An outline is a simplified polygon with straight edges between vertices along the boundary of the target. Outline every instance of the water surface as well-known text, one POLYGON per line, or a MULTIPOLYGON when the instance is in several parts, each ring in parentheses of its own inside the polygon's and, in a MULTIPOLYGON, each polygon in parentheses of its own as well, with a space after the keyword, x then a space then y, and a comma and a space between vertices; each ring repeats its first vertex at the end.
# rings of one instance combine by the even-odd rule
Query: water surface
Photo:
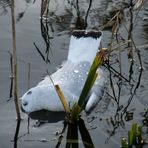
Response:
MULTIPOLYGON (((128 36, 125 26, 129 29, 131 19, 131 15, 129 11, 128 4, 122 3, 121 0, 115 1, 114 0, 108 1, 99 0, 88 1, 84 0, 78 1, 63 0, 59 1, 50 1, 49 6, 49 20, 47 24, 40 21, 40 1, 24 0, 23 1, 17 0, 16 3, 16 22, 18 69, 18 93, 20 97, 28 88, 34 86, 47 74, 47 70, 51 73, 56 71, 56 67, 59 67, 67 58, 70 34, 73 29, 103 29, 101 26, 105 24, 109 18, 112 18, 113 14, 119 10, 125 14, 119 27, 118 36, 120 39, 127 40, 128 36), (30 80, 28 84, 28 68, 30 64, 30 80)), ((112 147, 120 147, 120 137, 124 136, 127 137, 127 132, 134 121, 144 126, 144 137, 148 139, 148 129, 143 122, 145 118, 143 111, 148 108, 148 103, 147 99, 148 93, 147 89, 148 81, 148 68, 147 66, 148 62, 147 58, 148 54, 148 20, 144 18, 148 17, 148 3, 146 3, 139 13, 135 10, 133 13, 133 19, 132 38, 137 48, 132 50, 130 48, 127 44, 121 48, 121 52, 119 52, 119 48, 111 52, 110 65, 113 69, 109 69, 105 63, 106 69, 110 77, 106 94, 100 102, 95 110, 88 118, 84 115, 83 117, 94 144, 97 147, 111 148, 112 147), (142 62, 143 71, 139 70, 141 69, 141 60, 142 62), (110 74, 109 70, 113 71, 110 74), (111 82, 113 82, 113 87, 112 87, 111 82), (115 93, 113 93, 113 88, 115 93)), ((10 54, 9 52, 12 47, 11 28, 11 17, 9 0, 0 0, 0 117, 0 144, 3 148, 12 147, 13 143, 12 141, 15 131, 16 122, 15 119, 15 108, 12 99, 8 103, 10 86, 10 54)), ((31 119, 30 134, 27 134, 27 116, 22 113, 24 119, 21 123, 19 138, 18 143, 18 147, 24 148, 35 147, 55 147, 58 137, 53 134, 57 131, 61 131, 63 124, 61 121, 56 123, 47 123, 38 127, 34 127, 35 121, 31 119)), ((102 42, 103 46, 107 48, 111 38, 111 27, 106 27, 109 29, 103 31, 103 37, 102 42)), ((113 48, 118 47, 118 43, 114 37, 113 42, 113 48)), ((64 147, 65 143, 64 139, 60 147, 64 147)), ((81 139, 79 142, 81 147, 83 145, 81 139)))

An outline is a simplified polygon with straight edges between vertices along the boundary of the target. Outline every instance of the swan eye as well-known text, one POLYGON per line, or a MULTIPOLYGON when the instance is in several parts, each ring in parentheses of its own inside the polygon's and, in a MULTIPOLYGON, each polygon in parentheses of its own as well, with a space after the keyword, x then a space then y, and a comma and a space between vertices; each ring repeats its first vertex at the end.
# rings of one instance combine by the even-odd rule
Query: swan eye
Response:
POLYGON ((31 95, 32 93, 32 91, 28 91, 27 94, 27 95, 31 95))
POLYGON ((27 106, 28 104, 29 103, 25 101, 24 103, 23 101, 23 106, 27 106))

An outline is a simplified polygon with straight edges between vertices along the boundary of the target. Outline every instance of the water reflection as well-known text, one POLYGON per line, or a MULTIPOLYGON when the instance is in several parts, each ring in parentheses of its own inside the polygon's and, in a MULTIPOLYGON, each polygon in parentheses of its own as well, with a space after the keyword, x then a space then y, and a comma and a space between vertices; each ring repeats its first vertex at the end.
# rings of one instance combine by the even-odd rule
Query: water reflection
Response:
POLYGON ((121 38, 120 27, 119 29, 117 24, 113 28, 113 33, 115 29, 115 35, 112 34, 112 38, 110 44, 110 52, 107 59, 104 64, 105 67, 108 67, 109 72, 110 84, 110 93, 108 93, 108 97, 109 97, 115 102, 116 106, 116 108, 115 115, 111 116, 109 120, 108 119, 109 125, 111 122, 112 128, 113 126, 112 130, 108 130, 109 136, 108 140, 109 140, 111 136, 115 135, 118 128, 120 127, 124 128, 125 124, 125 122, 132 120, 133 120, 134 111, 128 108, 130 108, 131 103, 135 96, 136 92, 140 85, 143 69, 140 52, 137 48, 134 42, 132 33, 134 25, 133 27, 134 22, 133 17, 133 12, 132 8, 133 7, 129 8, 129 28, 124 25, 124 29, 125 29, 127 33, 127 37, 130 42, 127 42, 127 45, 121 48, 122 41, 121 38), (112 45, 117 39, 118 48, 118 52, 116 51, 117 52, 112 51, 112 45), (123 61, 122 59, 126 60, 126 59, 130 62, 127 63, 126 67, 127 68, 123 67, 123 61), (115 58, 117 59, 112 59, 111 55, 116 55, 115 58), (124 96, 124 90, 125 92, 130 95, 124 96), (136 69, 136 65, 139 65, 138 69, 136 69), (126 75, 122 72, 127 71, 126 75), (127 56, 127 58, 125 55, 126 52, 127 56), (136 57, 137 61, 134 60, 136 57), (128 79, 127 75, 129 75, 128 79), (116 38, 113 37, 116 36, 116 38))
POLYGON ((85 125, 85 123, 83 119, 81 118, 78 119, 80 120, 73 122, 75 123, 70 123, 65 120, 64 120, 66 115, 65 112, 50 112, 46 110, 39 110, 41 111, 36 111, 29 114, 29 117, 35 120, 38 120, 38 122, 33 126, 38 127, 45 123, 54 123, 62 120, 63 122, 63 128, 61 132, 59 133, 57 133, 58 139, 58 141, 55 147, 58 148, 64 143, 66 148, 72 148, 70 147, 77 148, 83 145, 85 147, 89 147, 93 148, 95 147, 92 140, 89 132, 85 125), (81 138, 78 136, 80 133, 81 138), (66 137, 64 138, 64 134, 66 137), (65 141, 65 140, 64 139, 66 139, 66 144, 65 141))
POLYGON ((41 1, 40 16, 40 24, 41 34, 46 46, 45 52, 45 56, 42 52, 38 47, 35 42, 34 45, 36 48, 36 49, 42 58, 46 63, 50 63, 49 55, 50 51, 52 54, 51 49, 51 44, 50 39, 51 41, 52 37, 50 37, 49 32, 49 25, 48 21, 49 17, 48 12, 49 14, 49 4, 50 0, 43 0, 41 1))
POLYGON ((17 120, 16 128, 14 138, 14 148, 17 148, 18 146, 18 137, 20 128, 21 120, 17 120))
POLYGON ((86 29, 88 24, 87 21, 90 9, 91 9, 92 4, 92 0, 89 1, 88 8, 87 10, 84 18, 82 18, 81 13, 80 9, 81 11, 81 7, 79 7, 79 0, 76 0, 76 5, 74 7, 76 11, 77 17, 75 23, 75 27, 72 29, 86 29))
MULTIPOLYGON (((66 131, 66 127, 67 129, 66 146, 64 147, 69 148, 78 148, 79 146, 80 144, 82 148, 82 144, 83 142, 83 146, 87 148, 87 147, 90 148, 90 147, 93 148, 95 147, 92 140, 90 135, 85 125, 84 120, 80 118, 76 123, 64 123, 64 127, 61 134, 62 134, 66 131), (78 138, 79 132, 81 137, 81 139, 79 136, 78 138)), ((60 134, 57 145, 55 146, 56 148, 60 147, 61 142, 62 144, 63 136, 62 138, 60 134)))
POLYGON ((40 21, 41 30, 41 34, 43 39, 45 43, 46 49, 45 50, 45 54, 41 52, 43 51, 40 49, 39 48, 36 44, 35 42, 34 45, 36 49, 42 58, 44 62, 45 61, 46 63, 50 63, 50 58, 49 57, 51 52, 52 54, 51 48, 51 44, 50 40, 53 38, 49 36, 48 22, 47 24, 47 22, 43 22, 42 18, 40 21))
POLYGON ((148 8, 145 7, 144 10, 145 8, 145 12, 143 18, 142 18, 144 22, 143 23, 143 27, 144 35, 147 39, 148 37, 148 8))
MULTIPOLYGON (((57 7, 55 11, 54 12, 50 11, 50 0, 43 0, 41 1, 40 22, 41 34, 43 39, 45 43, 46 48, 44 52, 43 52, 42 48, 41 50, 35 42, 34 45, 36 49, 42 58, 46 63, 50 63, 50 59, 49 58, 50 54, 52 54, 51 45, 51 39, 53 39, 53 37, 49 34, 54 34, 54 30, 53 26, 58 26, 58 28, 56 30, 64 30, 65 26, 65 22, 62 21, 66 20, 66 19, 70 21, 71 17, 72 19, 71 12, 66 9, 66 14, 62 15, 56 15, 56 11, 58 11, 58 9, 57 9, 59 6, 58 2, 55 3, 57 3, 56 6, 57 7), (51 21, 51 18, 55 18, 56 20, 53 24, 51 21), (59 21, 60 19, 60 23, 59 21), (50 26, 50 30, 49 28, 50 26)), ((77 17, 75 23, 74 27, 71 29, 86 29, 87 25, 87 20, 89 13, 90 10, 92 5, 92 0, 89 1, 89 3, 87 11, 84 20, 81 16, 81 13, 79 9, 80 9, 79 4, 79 0, 76 0, 75 3, 76 4, 72 3, 74 9, 75 9, 77 17)), ((67 25, 70 23, 66 22, 67 25)), ((68 3, 70 3, 69 1, 68 3)))
POLYGON ((127 122, 131 120, 133 120, 134 112, 134 110, 129 109, 130 106, 132 102, 133 99, 134 101, 134 97, 138 88, 140 84, 142 73, 142 69, 139 74, 139 76, 137 82, 133 85, 127 84, 130 86, 129 91, 130 95, 129 95, 128 99, 126 98, 127 101, 123 103, 122 100, 123 99, 124 99, 122 95, 121 94, 122 89, 123 89, 125 84, 121 82, 124 81, 120 79, 116 82, 117 84, 120 80, 120 85, 117 85, 118 89, 118 92, 114 87, 112 78, 114 77, 110 77, 110 78, 112 93, 115 95, 111 96, 110 93, 108 97, 110 97, 115 101, 116 105, 116 111, 114 115, 112 115, 107 121, 109 126, 110 124, 112 125, 112 129, 107 129, 108 134, 109 132, 109 138, 108 136, 107 141, 114 135, 115 135, 118 129, 118 128, 122 127, 124 130, 125 126, 125 122, 127 122), (116 98, 116 94, 118 94, 118 95, 116 98))
POLYGON ((18 13, 17 15, 16 22, 19 22, 24 16, 27 11, 27 10, 30 5, 32 1, 33 0, 25 0, 26 3, 25 6, 24 10, 18 13))
POLYGON ((11 1, 9 0, 0 0, 0 15, 4 15, 8 12, 7 7, 10 7, 11 3, 11 1))

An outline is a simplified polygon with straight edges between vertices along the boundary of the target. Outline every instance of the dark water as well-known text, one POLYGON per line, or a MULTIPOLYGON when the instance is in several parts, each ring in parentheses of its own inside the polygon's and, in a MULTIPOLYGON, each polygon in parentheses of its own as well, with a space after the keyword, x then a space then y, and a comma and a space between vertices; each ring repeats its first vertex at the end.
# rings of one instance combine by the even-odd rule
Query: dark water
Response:
MULTIPOLYGON (((130 128, 132 123, 136 122, 143 126, 144 138, 148 140, 148 117, 145 110, 148 109, 148 93, 147 89, 148 83, 148 58, 148 19, 146 19, 148 16, 148 3, 145 4, 139 12, 135 10, 130 13, 130 11, 128 3, 123 3, 122 0, 110 0, 106 1, 100 0, 83 0, 79 1, 65 0, 50 0, 49 5, 49 19, 47 23, 40 20, 40 11, 41 1, 23 0, 16 0, 16 22, 17 45, 18 67, 18 93, 20 97, 28 88, 36 85, 46 74, 47 69, 51 73, 55 71, 58 66, 67 58, 70 34, 73 29, 99 29, 103 30, 103 47, 110 48, 109 44, 111 41, 112 30, 113 25, 104 25, 109 20, 120 10, 122 16, 121 19, 121 24, 116 24, 116 30, 113 31, 118 33, 113 39, 113 51, 107 56, 110 60, 105 62, 104 65, 109 75, 108 86, 107 91, 95 110, 89 117, 83 116, 85 123, 95 147, 102 147, 107 148, 116 147, 120 147, 120 137, 127 137, 127 132, 130 128), (121 45, 129 38, 130 40, 130 34, 134 43, 132 43, 121 45), (30 64, 30 80, 28 83, 28 68, 30 64), (132 46, 136 46, 136 48, 132 48, 132 46)), ((12 100, 8 102, 10 85, 10 56, 9 52, 12 46, 11 29, 11 17, 9 0, 0 0, 0 132, 0 147, 5 148, 12 147, 16 124, 15 119, 15 108, 12 100)), ((54 147, 58 142, 58 136, 54 136, 56 131, 61 131, 63 126, 63 122, 41 124, 39 127, 34 127, 35 121, 31 119, 30 134, 27 134, 27 116, 22 113, 24 119, 21 123, 18 143, 18 147, 54 147)), ((61 147, 65 147, 66 133, 61 143, 61 147)), ((81 137, 79 141, 80 147, 83 147, 81 137)), ((79 138, 82 133, 79 131, 79 138)), ((47 114, 50 118, 51 118, 51 115, 47 114)))

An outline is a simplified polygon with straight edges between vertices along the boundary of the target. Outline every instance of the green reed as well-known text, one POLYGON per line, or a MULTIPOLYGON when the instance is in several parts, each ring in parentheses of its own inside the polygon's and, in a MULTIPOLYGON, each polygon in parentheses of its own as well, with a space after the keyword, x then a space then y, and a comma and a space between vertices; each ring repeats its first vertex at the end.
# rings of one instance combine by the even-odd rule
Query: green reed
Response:
POLYGON ((66 113, 67 113, 66 120, 66 121, 72 123, 70 122, 74 122, 78 120, 80 116, 81 111, 83 110, 85 105, 86 99, 96 79, 98 74, 96 73, 98 72, 96 72, 98 68, 101 64, 103 60, 103 53, 102 49, 101 51, 97 53, 91 66, 85 83, 79 98, 77 103, 76 101, 71 110, 70 109, 67 102, 66 101, 66 100, 63 93, 62 92, 59 86, 60 85, 54 85, 57 93, 60 99, 60 100, 62 103, 66 113))
POLYGON ((137 123, 133 123, 132 126, 131 130, 128 131, 128 141, 126 138, 122 137, 121 140, 121 148, 133 148, 131 147, 135 146, 135 148, 142 148, 145 143, 146 145, 146 143, 142 137, 142 128, 140 125, 139 127, 137 123))

